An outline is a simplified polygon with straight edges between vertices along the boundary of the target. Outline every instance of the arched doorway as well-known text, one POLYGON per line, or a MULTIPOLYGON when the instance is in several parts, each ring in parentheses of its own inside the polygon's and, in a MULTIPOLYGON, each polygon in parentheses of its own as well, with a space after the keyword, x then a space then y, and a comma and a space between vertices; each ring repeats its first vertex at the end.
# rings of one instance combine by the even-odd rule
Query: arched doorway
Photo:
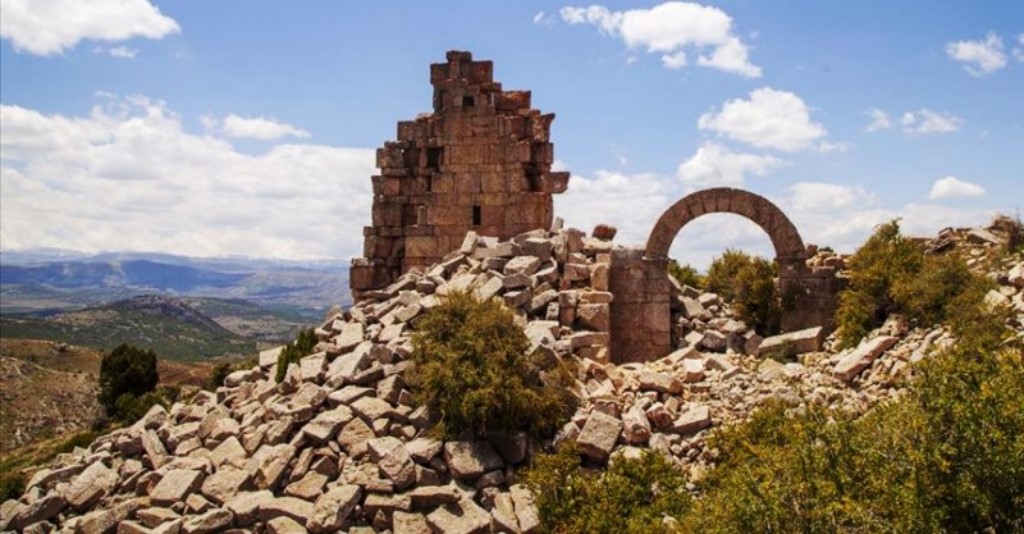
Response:
POLYGON ((764 230, 772 241, 779 270, 779 286, 787 305, 783 310, 782 331, 792 331, 813 326, 832 327, 836 293, 839 286, 833 271, 813 271, 806 266, 807 250, 795 226, 780 208, 765 198, 745 190, 730 188, 714 188, 696 192, 682 198, 665 211, 655 224, 643 249, 622 249, 612 255, 611 288, 615 296, 611 309, 613 357, 616 362, 644 361, 662 357, 671 349, 670 284, 667 271, 669 249, 680 230, 696 218, 713 213, 733 213, 747 218, 764 230))

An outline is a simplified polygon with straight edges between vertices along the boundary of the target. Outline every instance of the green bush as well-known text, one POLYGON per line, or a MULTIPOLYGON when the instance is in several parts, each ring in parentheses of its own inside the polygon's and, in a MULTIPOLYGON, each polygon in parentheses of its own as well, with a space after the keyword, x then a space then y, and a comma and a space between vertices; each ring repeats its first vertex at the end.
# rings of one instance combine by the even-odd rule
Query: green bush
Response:
POLYGON ((213 391, 222 386, 227 376, 236 371, 251 369, 259 363, 256 358, 247 358, 246 359, 235 361, 222 361, 215 364, 208 379, 204 385, 206 390, 213 391))
POLYGON ((637 459, 615 458, 604 473, 588 472, 581 469, 580 457, 572 446, 562 446, 556 454, 541 454, 534 457, 532 465, 524 474, 525 483, 536 496, 536 503, 546 530, 550 532, 569 533, 623 533, 666 532, 665 518, 682 519, 691 505, 691 499, 685 488, 687 478, 676 466, 659 453, 647 449, 637 459))
POLYGON ((157 355, 151 350, 144 350, 128 344, 121 344, 102 358, 99 382, 100 389, 98 399, 110 415, 119 416, 117 402, 125 394, 138 397, 154 390, 159 380, 157 368, 157 355))
POLYGON ((72 452, 76 447, 87 448, 102 434, 96 431, 84 431, 75 434, 66 439, 56 447, 54 452, 55 454, 68 453, 72 452))
POLYGON ((714 258, 704 279, 705 284, 704 289, 717 294, 731 301, 735 296, 734 291, 735 280, 739 272, 751 262, 751 256, 743 251, 728 248, 722 255, 714 258))
POLYGON ((18 499, 24 493, 27 480, 25 474, 18 470, 13 470, 0 473, 0 503, 12 499, 18 499))
POLYGON ((781 313, 781 300, 776 287, 775 280, 777 269, 775 263, 760 257, 754 257, 742 251, 729 249, 721 256, 714 259, 709 267, 708 274, 705 279, 705 288, 734 303, 737 316, 763 336, 774 335, 780 331, 781 313))
POLYGON ((854 346, 871 330, 881 325, 890 314, 897 313, 903 315, 912 324, 926 327, 941 323, 948 323, 958 336, 971 335, 980 327, 991 335, 1003 335, 1001 318, 987 315, 982 308, 984 294, 994 285, 991 281, 970 271, 960 257, 953 253, 942 255, 925 255, 921 246, 901 236, 897 220, 881 226, 849 260, 850 280, 848 288, 840 294, 837 315, 840 347, 854 346))
POLYGON ((128 393, 123 394, 116 400, 116 412, 120 420, 126 424, 132 424, 140 419, 155 405, 160 404, 166 408, 170 405, 163 396, 156 392, 150 392, 138 397, 128 393))
POLYGON ((292 363, 297 363, 301 358, 312 354, 318 341, 313 328, 300 330, 295 340, 285 345, 278 357, 275 374, 277 382, 281 382, 286 374, 288 366, 292 363))
POLYGON ((702 288, 704 284, 703 278, 694 267, 688 264, 681 265, 675 260, 669 260, 668 271, 669 275, 676 279, 681 285, 696 288, 702 288))
POLYGON ((788 415, 785 406, 776 403, 762 409, 745 423, 718 431, 709 444, 718 450, 718 465, 699 486, 703 494, 683 523, 685 530, 699 532, 824 532, 847 531, 880 532, 1020 532, 1024 527, 1024 385, 1024 365, 1018 348, 997 349, 975 340, 923 361, 905 399, 875 408, 861 418, 813 405, 803 413, 788 415))
POLYGON ((440 419, 435 433, 450 440, 467 429, 481 436, 487 432, 524 431, 534 436, 552 435, 567 419, 575 407, 575 397, 571 394, 572 373, 559 362, 544 368, 532 361, 526 353, 530 343, 508 308, 496 300, 478 301, 471 294, 455 293, 445 297, 440 305, 427 312, 417 323, 413 339, 412 358, 416 365, 407 375, 417 401, 428 406, 440 419))

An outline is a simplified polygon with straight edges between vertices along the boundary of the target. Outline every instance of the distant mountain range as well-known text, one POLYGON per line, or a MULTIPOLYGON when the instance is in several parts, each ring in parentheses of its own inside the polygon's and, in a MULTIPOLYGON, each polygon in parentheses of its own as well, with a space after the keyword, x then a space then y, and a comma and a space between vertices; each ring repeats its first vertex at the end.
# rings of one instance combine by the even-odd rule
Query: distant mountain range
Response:
POLYGON ((342 261, 307 262, 241 258, 198 258, 152 253, 109 253, 90 256, 72 252, 45 249, 36 251, 3 252, 0 256, 0 313, 51 313, 85 308, 144 294, 158 294, 242 300, 268 307, 321 313, 333 305, 348 306, 351 301, 348 285, 348 265, 342 261))

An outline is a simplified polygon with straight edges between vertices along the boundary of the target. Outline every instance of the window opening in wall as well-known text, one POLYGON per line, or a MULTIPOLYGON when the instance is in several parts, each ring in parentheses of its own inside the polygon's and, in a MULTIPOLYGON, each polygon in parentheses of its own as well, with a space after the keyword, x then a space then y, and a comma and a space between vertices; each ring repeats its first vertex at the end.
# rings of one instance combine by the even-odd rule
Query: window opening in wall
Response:
POLYGON ((427 175, 425 178, 425 191, 428 192, 432 192, 432 175, 427 175))
POLYGON ((475 103, 475 100, 473 96, 470 96, 466 95, 468 96, 463 96, 462 101, 462 106, 465 107, 474 107, 475 103))
POLYGON ((406 227, 419 225, 419 215, 418 211, 421 206, 412 204, 407 204, 403 206, 402 215, 402 225, 406 227))
POLYGON ((480 226, 482 223, 482 215, 481 206, 473 206, 472 211, 472 226, 480 226))
POLYGON ((524 172, 528 183, 529 191, 534 192, 538 192, 542 191, 541 174, 540 169, 535 164, 528 164, 524 166, 524 172))
POLYGON ((438 169, 440 165, 442 159, 443 149, 442 147, 431 147, 427 149, 427 168, 438 169))

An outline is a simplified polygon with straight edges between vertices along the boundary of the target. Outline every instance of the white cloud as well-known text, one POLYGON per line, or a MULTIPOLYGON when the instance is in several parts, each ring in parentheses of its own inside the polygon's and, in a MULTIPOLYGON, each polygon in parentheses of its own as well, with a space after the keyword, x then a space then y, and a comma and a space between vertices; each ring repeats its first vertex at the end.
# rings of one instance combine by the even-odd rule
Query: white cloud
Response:
POLYGON ((1002 39, 993 32, 989 32, 983 40, 973 41, 969 40, 952 42, 946 44, 945 50, 948 57, 954 60, 965 64, 964 67, 967 72, 976 77, 985 76, 1006 66, 1007 62, 1007 57, 1004 51, 1002 39))
POLYGON ((251 138, 263 140, 272 140, 287 136, 305 138, 310 136, 309 132, 286 123, 280 122, 273 118, 257 117, 247 118, 232 114, 223 119, 222 127, 224 134, 233 138, 251 138))
POLYGON ((1012 50, 1012 55, 1019 61, 1024 62, 1024 32, 1017 37, 1018 44, 1022 47, 1014 47, 1012 50))
POLYGON ((675 201, 679 192, 673 180, 647 173, 629 174, 599 169, 593 179, 575 174, 571 177, 567 191, 554 197, 555 213, 566 221, 566 225, 590 232, 597 223, 613 224, 619 231, 615 242, 627 245, 643 245, 657 219, 670 203, 675 201))
POLYGON ((115 47, 98 47, 94 48, 93 53, 98 54, 106 54, 112 57, 122 59, 132 59, 136 57, 139 51, 138 49, 125 46, 117 46, 115 47))
POLYGON ((765 87, 751 91, 749 100, 736 99, 725 102, 718 113, 710 112, 703 115, 698 119, 698 127, 703 130, 711 130, 735 140, 744 142, 759 148, 768 148, 792 152, 811 148, 816 140, 826 137, 827 131, 822 125, 811 121, 809 109, 800 97, 792 93, 765 87))
POLYGON ((830 211, 858 206, 862 207, 874 205, 876 201, 875 196, 866 191, 862 186, 849 186, 837 184, 817 182, 798 182, 788 187, 791 194, 790 203, 795 210, 806 211, 830 211))
POLYGON ((905 112, 901 119, 901 123, 905 132, 911 134, 951 133, 957 131, 963 120, 947 112, 945 113, 936 112, 923 108, 915 112, 905 112))
POLYGON ((928 196, 929 199, 933 200, 945 198, 963 198, 978 197, 984 195, 985 191, 980 185, 965 181, 960 180, 953 176, 948 176, 938 180, 934 183, 928 196))
POLYGON ((873 132, 881 130, 889 129, 892 125, 888 114, 881 110, 876 108, 873 108, 866 111, 864 114, 871 118, 871 122, 865 129, 866 132, 873 132))
POLYGON ((716 143, 709 142, 701 146, 692 157, 680 164, 677 170, 677 177, 691 189, 698 189, 719 186, 740 187, 744 185, 744 177, 749 174, 760 176, 776 168, 786 165, 785 161, 770 155, 761 155, 731 152, 728 148, 716 143))
POLYGON ((750 63, 748 47, 734 34, 731 17, 720 9, 695 3, 672 1, 659 4, 649 9, 635 9, 624 11, 612 11, 602 5, 591 5, 587 7, 564 6, 559 13, 563 21, 571 25, 580 24, 590 24, 596 26, 603 35, 620 37, 630 49, 641 47, 652 53, 660 54, 663 65, 671 70, 687 66, 687 50, 698 52, 697 65, 754 78, 762 76, 761 68, 750 63))
POLYGON ((164 15, 147 0, 90 0, 85 2, 78 0, 3 0, 3 15, 0 19, 0 37, 9 39, 16 51, 45 56, 57 54, 74 47, 80 40, 89 39, 108 41, 120 41, 138 37, 158 39, 167 35, 180 32, 180 27, 174 20, 164 15))
POLYGON ((533 19, 532 19, 534 24, 538 24, 539 23, 544 19, 545 13, 544 11, 540 11, 534 15, 533 19))
POLYGON ((213 135, 195 135, 183 129, 182 118, 163 103, 140 97, 114 98, 83 116, 62 116, 11 105, 0 105, 0 177, 4 186, 0 201, 0 241, 5 249, 52 247, 94 252, 116 250, 158 251, 199 256, 238 255, 297 259, 344 258, 362 254, 362 226, 370 223, 375 153, 373 149, 341 148, 310 144, 278 144, 256 155, 236 151, 229 142, 213 135))

